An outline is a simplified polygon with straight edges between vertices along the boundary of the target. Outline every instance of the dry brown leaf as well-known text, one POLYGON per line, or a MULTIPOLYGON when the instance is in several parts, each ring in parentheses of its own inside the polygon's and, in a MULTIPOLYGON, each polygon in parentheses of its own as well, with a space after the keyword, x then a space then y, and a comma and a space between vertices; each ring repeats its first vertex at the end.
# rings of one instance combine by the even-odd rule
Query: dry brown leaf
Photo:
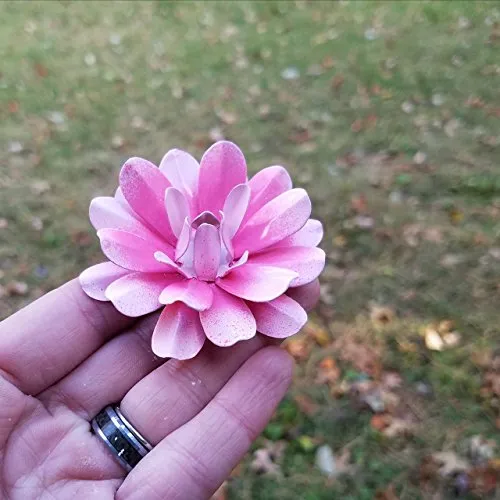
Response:
POLYGON ((405 436, 412 435, 415 430, 415 423, 411 420, 399 418, 393 418, 390 423, 382 432, 386 437, 391 438, 401 436, 405 436))
POLYGON ((382 414, 377 414, 373 415, 370 421, 370 424, 372 428, 380 432, 381 431, 387 428, 390 424, 392 420, 392 416, 386 413, 380 413, 382 414))
POLYGON ((465 471, 469 469, 470 465, 468 462, 459 456, 453 451, 441 451, 443 452, 433 453, 432 458, 438 463, 438 473, 443 477, 448 477, 456 472, 465 471))
POLYGON ((387 306, 379 306, 372 303, 370 310, 370 318, 373 324, 378 327, 383 327, 390 323, 394 318, 395 314, 393 309, 387 306))
POLYGON ((311 346, 305 337, 297 337, 295 338, 290 338, 285 341, 284 346, 290 355, 294 357, 297 361, 302 361, 308 358, 311 350, 311 346))
POLYGON ((27 294, 29 290, 28 284, 24 282, 20 281, 11 281, 6 285, 5 289, 7 294, 11 296, 23 296, 27 294))
POLYGON ((273 441, 266 440, 264 443, 264 447, 255 450, 253 454, 253 459, 250 464, 250 469, 259 474, 263 474, 277 477, 281 476, 282 472, 278 462, 282 456, 286 446, 286 442, 280 441, 273 442, 273 441))
POLYGON ((341 372, 334 358, 330 356, 328 356, 319 363, 316 380, 316 384, 323 384, 327 383, 330 384, 334 383, 340 378, 341 372))
POLYGON ((330 336, 327 330, 319 325, 311 321, 310 321, 304 326, 303 330, 305 334, 315 340, 317 344, 323 347, 327 346, 331 340, 330 336))
POLYGON ((376 494, 375 495, 375 500, 398 500, 399 498, 395 491, 394 485, 389 485, 388 487, 383 490, 377 490, 376 494))
POLYGON ((319 405, 314 402, 310 397, 304 394, 299 394, 294 397, 294 400, 298 407, 301 412, 308 416, 312 416, 316 414, 319 409, 319 405))

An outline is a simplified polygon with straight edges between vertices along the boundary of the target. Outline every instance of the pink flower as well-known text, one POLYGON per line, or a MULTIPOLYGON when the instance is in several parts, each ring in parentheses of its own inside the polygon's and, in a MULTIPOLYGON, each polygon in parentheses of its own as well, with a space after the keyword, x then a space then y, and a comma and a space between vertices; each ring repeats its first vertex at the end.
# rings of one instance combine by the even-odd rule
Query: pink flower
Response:
POLYGON ((145 159, 131 158, 122 167, 119 187, 114 197, 97 197, 90 204, 90 219, 97 232, 103 252, 109 260, 85 270, 79 277, 83 290, 94 299, 111 302, 124 315, 135 317, 163 308, 152 337, 152 349, 158 356, 189 360, 199 352, 207 338, 218 346, 229 346, 239 341, 253 337, 258 331, 271 337, 284 338, 298 332, 307 320, 306 312, 293 297, 299 297, 302 286, 314 281, 324 267, 325 253, 317 247, 323 235, 322 223, 310 218, 311 202, 305 190, 293 188, 291 178, 283 167, 270 166, 248 180, 245 158, 239 148, 231 142, 223 141, 215 144, 204 153, 200 164, 188 153, 175 149, 166 153, 158 168, 145 159))

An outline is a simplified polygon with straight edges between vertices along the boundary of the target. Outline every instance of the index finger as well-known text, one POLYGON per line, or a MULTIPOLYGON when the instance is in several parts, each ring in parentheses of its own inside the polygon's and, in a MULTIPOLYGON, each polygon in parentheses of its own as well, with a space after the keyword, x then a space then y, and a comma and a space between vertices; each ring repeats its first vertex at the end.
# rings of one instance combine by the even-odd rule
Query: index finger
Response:
POLYGON ((116 333, 133 323, 135 319, 124 316, 116 310, 112 304, 91 299, 83 291, 77 278, 50 292, 0 323, 0 374, 27 394, 37 394, 61 378, 84 360, 116 333))

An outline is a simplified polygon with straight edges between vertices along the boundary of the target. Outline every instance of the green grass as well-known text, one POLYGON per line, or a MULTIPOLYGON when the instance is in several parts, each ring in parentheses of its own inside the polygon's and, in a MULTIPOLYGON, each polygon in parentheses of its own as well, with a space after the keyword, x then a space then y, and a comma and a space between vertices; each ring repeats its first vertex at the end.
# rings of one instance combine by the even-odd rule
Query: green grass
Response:
MULTIPOLYGON (((273 163, 288 166, 297 184, 305 186, 313 198, 315 215, 325 221, 326 235, 323 245, 329 256, 326 278, 335 296, 335 325, 330 318, 332 307, 321 303, 315 318, 340 339, 355 324, 368 345, 377 339, 383 343, 383 368, 400 371, 409 394, 422 379, 431 385, 435 396, 423 400, 421 431, 409 440, 384 439, 369 427, 370 413, 355 409, 347 397, 334 399, 326 389, 315 387, 300 368, 292 393, 308 392, 321 406, 318 416, 305 417, 289 398, 268 430, 269 437, 284 437, 289 443, 283 462, 283 479, 257 477, 244 462, 242 472, 229 482, 229 498, 287 499, 370 498, 393 482, 402 499, 426 498, 416 478, 422 457, 476 433, 494 437, 496 413, 478 396, 483 372, 470 361, 474 351, 499 347, 500 260, 489 251, 500 246, 500 111, 498 97, 500 78, 500 2, 480 2, 46 2, 1 2, 0 57, 1 118, 0 215, 9 225, 0 231, 0 285, 16 280, 29 283, 29 295, 2 298, 0 313, 3 317, 102 258, 86 214, 91 197, 113 192, 121 164, 128 156, 143 156, 157 162, 165 151, 176 146, 199 155, 219 134, 238 143, 245 151, 251 172, 273 163), (351 455, 358 472, 329 484, 314 468, 314 451, 302 452, 293 435, 312 436, 338 450, 355 439, 351 455), (463 337, 459 346, 441 354, 423 348, 418 331, 428 323, 452 318, 463 337), (380 333, 367 320, 370 301, 390 305, 399 319, 380 333), (366 231, 357 227, 350 199, 363 194, 375 227, 366 231), (417 352, 400 352, 402 341, 416 342, 417 352), (418 151, 426 154, 424 165, 416 165, 412 159, 418 151), (295 80, 282 78, 286 69, 299 75, 295 80), (9 152, 15 142, 22 143, 22 153, 9 152)), ((322 356, 318 346, 311 355, 322 356)))

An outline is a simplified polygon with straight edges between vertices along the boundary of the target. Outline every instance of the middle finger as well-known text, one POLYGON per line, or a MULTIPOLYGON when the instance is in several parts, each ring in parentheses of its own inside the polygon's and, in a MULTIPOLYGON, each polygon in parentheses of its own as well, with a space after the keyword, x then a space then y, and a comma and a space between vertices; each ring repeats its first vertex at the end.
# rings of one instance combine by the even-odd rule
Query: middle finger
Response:
POLYGON ((167 435, 188 421, 201 411, 246 360, 261 348, 274 342, 259 335, 250 340, 241 342, 231 347, 220 348, 214 345, 207 343, 199 354, 193 359, 185 361, 170 360, 152 372, 138 383, 129 391, 121 402, 120 409, 125 416, 149 442, 155 445, 167 435))

